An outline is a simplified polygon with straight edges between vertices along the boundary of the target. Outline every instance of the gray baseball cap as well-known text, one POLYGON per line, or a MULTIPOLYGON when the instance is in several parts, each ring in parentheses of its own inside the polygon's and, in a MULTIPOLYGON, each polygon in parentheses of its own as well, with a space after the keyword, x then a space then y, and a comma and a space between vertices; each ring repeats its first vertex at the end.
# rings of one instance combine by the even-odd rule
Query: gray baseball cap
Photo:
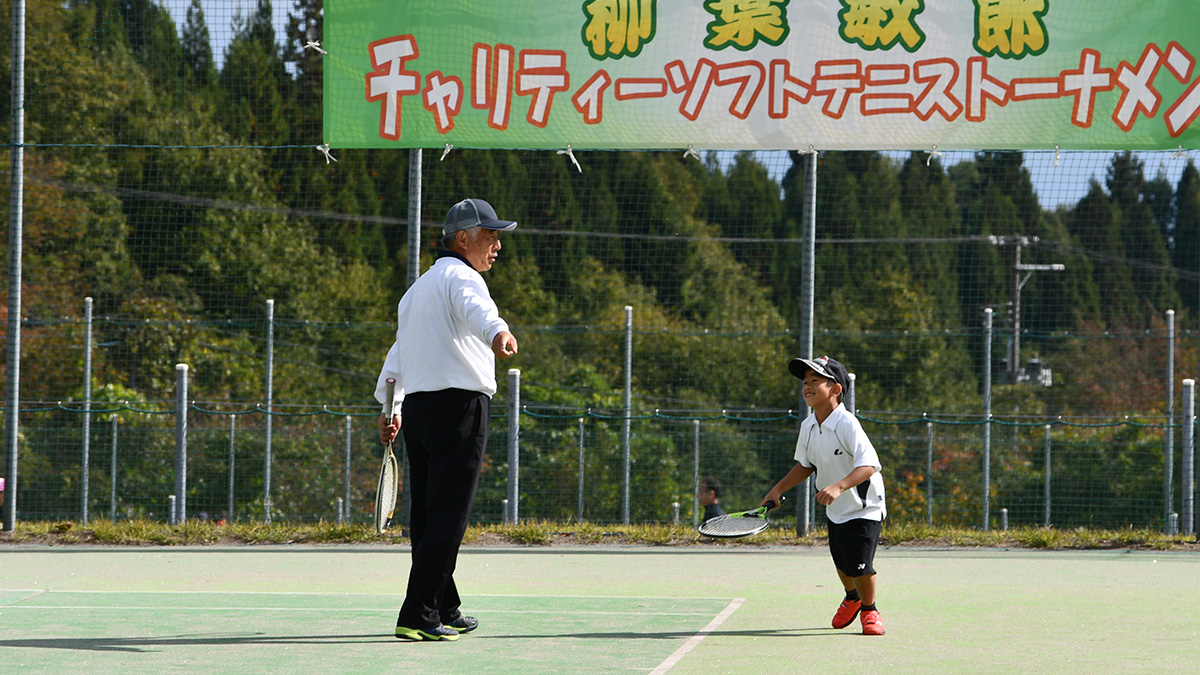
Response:
POLYGON ((490 229, 506 231, 515 229, 518 224, 514 221, 508 221, 499 219, 493 207, 487 202, 481 199, 469 198, 456 203, 448 212, 443 227, 443 236, 474 227, 482 227, 490 229))

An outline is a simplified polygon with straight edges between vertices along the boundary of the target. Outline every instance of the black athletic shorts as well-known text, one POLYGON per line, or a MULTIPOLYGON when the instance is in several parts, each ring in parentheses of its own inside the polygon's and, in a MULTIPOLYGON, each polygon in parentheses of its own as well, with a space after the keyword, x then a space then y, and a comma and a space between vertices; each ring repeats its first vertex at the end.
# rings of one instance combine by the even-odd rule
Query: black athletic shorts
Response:
POLYGON ((830 552, 837 569, 849 577, 855 577, 875 574, 873 560, 881 532, 882 522, 864 519, 854 519, 840 524, 827 520, 830 552))

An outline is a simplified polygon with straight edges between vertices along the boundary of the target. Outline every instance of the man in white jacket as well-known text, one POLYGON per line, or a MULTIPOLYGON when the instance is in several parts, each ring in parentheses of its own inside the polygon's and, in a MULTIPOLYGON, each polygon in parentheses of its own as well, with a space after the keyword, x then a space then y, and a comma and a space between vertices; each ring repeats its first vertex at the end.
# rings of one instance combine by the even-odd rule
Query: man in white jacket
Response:
POLYGON ((466 199, 452 206, 443 225, 442 250, 433 266, 410 287, 399 303, 396 339, 379 374, 374 398, 385 405, 378 424, 382 443, 389 443, 402 428, 410 467, 412 560, 405 598, 397 620, 396 637, 414 640, 454 640, 477 627, 478 621, 460 612, 461 601, 452 576, 476 492, 489 432, 490 401, 496 390, 495 359, 516 355, 519 344, 500 315, 481 273, 490 269, 502 247, 497 233, 514 229, 518 223, 499 219, 491 205, 480 199, 466 199), (395 378, 395 409, 402 413, 387 420, 386 379, 395 378))

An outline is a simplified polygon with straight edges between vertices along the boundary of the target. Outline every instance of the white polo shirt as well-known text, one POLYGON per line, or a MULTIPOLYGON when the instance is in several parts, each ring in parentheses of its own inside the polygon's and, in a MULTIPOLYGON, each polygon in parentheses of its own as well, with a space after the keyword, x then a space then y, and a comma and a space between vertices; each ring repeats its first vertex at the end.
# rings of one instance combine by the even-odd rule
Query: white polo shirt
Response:
POLYGON ((826 515, 834 523, 841 524, 853 519, 863 519, 881 521, 886 517, 883 480, 880 472, 882 468, 876 451, 857 419, 840 403, 822 424, 818 424, 815 413, 809 415, 802 423, 796 446, 795 460, 805 467, 816 469, 814 480, 818 491, 843 479, 861 465, 874 467, 875 471, 868 480, 853 488, 846 490, 831 504, 826 507, 826 515))
POLYGON ((482 276, 462 258, 453 253, 444 253, 408 290, 398 304, 398 326, 396 337, 378 377, 375 398, 386 405, 386 378, 396 378, 395 409, 398 415, 401 404, 408 393, 435 391, 451 388, 482 392, 490 397, 496 392, 495 356, 491 348, 492 340, 499 333, 510 329, 501 317, 482 276))

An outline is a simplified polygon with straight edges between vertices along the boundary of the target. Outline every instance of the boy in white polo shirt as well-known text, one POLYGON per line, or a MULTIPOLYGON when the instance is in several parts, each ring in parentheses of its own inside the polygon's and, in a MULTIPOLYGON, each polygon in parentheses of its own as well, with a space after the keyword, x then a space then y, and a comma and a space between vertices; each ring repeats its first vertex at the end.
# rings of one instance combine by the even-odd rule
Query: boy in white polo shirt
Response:
POLYGON ((883 635, 885 631, 876 606, 876 576, 873 561, 886 511, 881 466, 877 453, 858 421, 841 403, 848 380, 847 369, 835 359, 825 356, 814 359, 792 359, 788 370, 803 381, 803 398, 813 412, 802 422, 795 453, 796 464, 767 494, 762 503, 780 503, 781 495, 802 482, 815 472, 817 489, 816 501, 826 506, 830 551, 846 594, 832 621, 833 628, 846 628, 860 615, 863 635, 883 635))

